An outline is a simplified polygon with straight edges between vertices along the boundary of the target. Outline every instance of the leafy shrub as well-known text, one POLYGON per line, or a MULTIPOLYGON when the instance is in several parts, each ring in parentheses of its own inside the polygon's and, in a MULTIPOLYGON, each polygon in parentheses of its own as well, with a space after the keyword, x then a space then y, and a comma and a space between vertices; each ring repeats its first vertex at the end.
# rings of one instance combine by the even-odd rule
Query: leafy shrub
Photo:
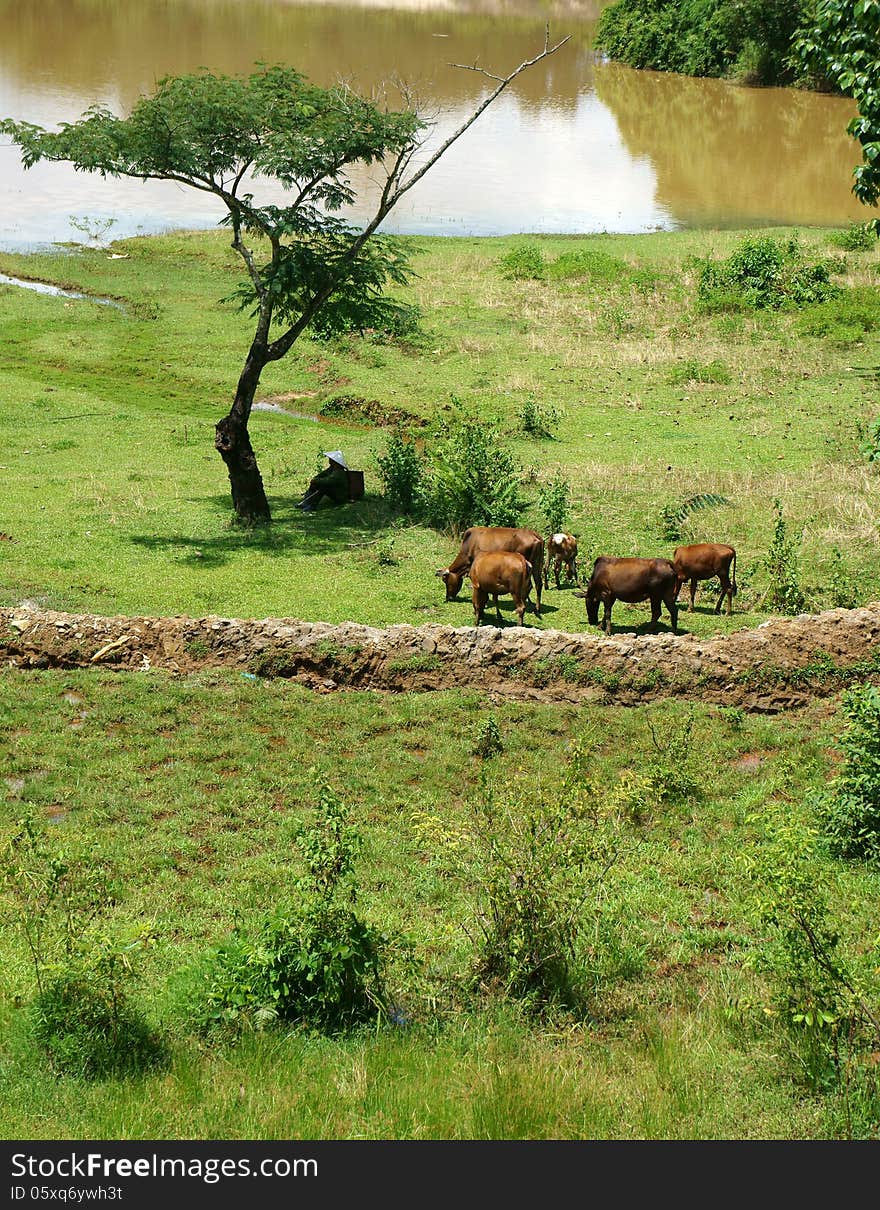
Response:
POLYGON ((520 471, 510 451, 505 447, 499 429, 483 420, 457 414, 440 422, 435 440, 427 451, 427 465, 423 498, 424 515, 429 524, 454 533, 472 525, 506 526, 516 525, 524 503, 520 494, 520 471))
POLYGON ((801 586, 799 561, 800 537, 790 537, 779 498, 773 500, 776 516, 773 535, 770 546, 763 562, 769 577, 769 583, 761 603, 771 611, 794 616, 806 608, 806 598, 801 586))
POLYGON ((561 472, 557 472, 552 479, 538 487, 538 503, 544 518, 548 532, 553 533, 565 531, 568 520, 570 503, 570 485, 568 480, 561 472))
POLYGON ((673 385, 687 385, 691 383, 729 384, 732 380, 730 372, 724 363, 716 360, 704 365, 691 358, 674 367, 669 376, 669 382, 673 385))
POLYGON ((521 422, 522 430, 530 436, 541 438, 554 438, 554 429, 559 419, 559 412, 550 404, 539 402, 533 393, 529 392, 523 404, 521 416, 521 422))
POLYGON ((391 507, 408 514, 415 514, 420 509, 423 474, 423 460, 414 442, 406 438, 398 429, 389 435, 385 451, 376 458, 384 495, 391 507))
POLYGON ((864 251, 871 250, 875 247, 877 240, 877 232, 871 223, 859 223, 853 222, 846 228, 832 233, 829 237, 829 242, 835 246, 850 251, 864 251))
POLYGON ((751 847, 741 860, 756 889, 752 908, 761 931, 761 944, 749 957, 750 964, 772 976, 772 1005, 765 1021, 781 1020, 789 1046, 788 1054, 793 1066, 813 1089, 824 1089, 859 1078, 864 1069, 863 1063, 848 1064, 847 1058, 876 1049, 880 1043, 876 1018, 842 945, 840 929, 829 913, 829 883, 816 854, 816 832, 791 814, 790 805, 774 804, 766 817, 752 816, 750 822, 764 825, 765 843, 751 847))
POLYGON ((545 277, 545 264, 543 254, 540 248, 534 243, 525 243, 516 246, 501 257, 499 264, 501 268, 502 276, 511 280, 539 280, 545 277))
POLYGON ((858 587, 848 572, 843 559, 843 553, 835 546, 832 550, 832 566, 827 578, 828 582, 830 600, 833 607, 850 609, 856 606, 858 594, 858 587))
POLYGON ((252 934, 240 930, 210 953, 204 968, 193 977, 193 1016, 202 1028, 220 1025, 259 1029, 280 1020, 329 1033, 341 1032, 384 1014, 387 1008, 383 971, 387 939, 355 913, 358 888, 353 867, 361 846, 361 836, 348 822, 345 806, 327 785, 319 782, 314 821, 297 833, 296 842, 305 863, 305 874, 296 880, 296 898, 264 919, 252 934))
POLYGON ((498 754, 504 750, 504 746, 497 720, 494 714, 490 714, 482 725, 472 749, 474 754, 484 759, 488 759, 498 754))
POLYGON ((876 861, 880 856, 880 690, 870 684, 852 687, 842 695, 841 706, 848 723, 839 744, 843 753, 843 766, 827 790, 817 800, 821 822, 832 852, 839 857, 876 861))
POLYGON ((828 265, 822 262, 806 264, 795 237, 784 242, 769 236, 749 236, 739 243, 729 257, 721 261, 705 260, 701 262, 697 293, 698 301, 702 309, 709 311, 744 309, 776 309, 786 305, 798 306, 827 300, 840 294, 840 287, 831 282, 828 265))

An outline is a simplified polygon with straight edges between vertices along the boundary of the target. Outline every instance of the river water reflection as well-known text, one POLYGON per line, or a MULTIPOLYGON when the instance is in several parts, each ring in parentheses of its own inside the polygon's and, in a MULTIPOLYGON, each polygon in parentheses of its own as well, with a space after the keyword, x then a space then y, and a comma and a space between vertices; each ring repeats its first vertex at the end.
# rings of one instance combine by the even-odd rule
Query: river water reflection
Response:
MULTIPOLYGON (((851 174, 860 157, 844 129, 855 108, 845 99, 775 89, 761 90, 628 69, 598 61, 591 47, 601 0, 392 0, 342 4, 273 0, 47 0, 32 5, 0 0, 0 114, 50 125, 74 119, 96 101, 122 113, 163 75, 207 68, 231 73, 248 72, 256 62, 290 62, 315 81, 326 85, 342 74, 363 90, 396 74, 416 83, 437 122, 431 143, 448 135, 484 94, 485 77, 449 65, 463 62, 505 72, 540 49, 548 19, 554 39, 570 34, 570 41, 553 58, 524 74, 408 195, 386 223, 386 229, 425 234, 628 231, 708 225, 841 224, 870 216, 851 196, 851 174)), ((170 184, 104 181, 60 165, 39 165, 25 174, 15 147, 0 141, 0 246, 21 247, 52 240, 82 239, 82 221, 112 222, 111 236, 214 224, 222 212, 193 191, 170 184)))

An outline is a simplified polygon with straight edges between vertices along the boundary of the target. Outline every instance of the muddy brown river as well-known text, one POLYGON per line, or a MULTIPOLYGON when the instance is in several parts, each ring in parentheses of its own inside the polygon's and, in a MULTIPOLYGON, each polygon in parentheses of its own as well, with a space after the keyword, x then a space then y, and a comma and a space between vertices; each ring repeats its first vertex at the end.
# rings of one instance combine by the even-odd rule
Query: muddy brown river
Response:
MULTIPOLYGON (((206 68, 229 73, 247 72, 258 62, 290 62, 319 84, 344 76, 364 90, 398 75, 417 87, 424 109, 437 119, 431 142, 447 137, 485 93, 486 78, 450 64, 475 64, 503 74, 541 48, 547 20, 554 39, 571 35, 563 50, 519 79, 402 202, 385 229, 418 234, 496 234, 520 232, 629 232, 695 226, 843 224, 870 216, 850 195, 851 174, 860 157, 845 127, 855 108, 849 100, 780 89, 749 89, 718 82, 630 70, 598 59, 592 45, 601 0, 387 0, 362 0, 361 4, 260 0, 42 0, 36 4, 0 0, 0 114, 49 126, 74 119, 96 102, 122 113, 162 75, 206 68)), ((16 148, 0 140, 0 246, 17 249, 104 231, 110 238, 171 228, 212 226, 221 212, 194 192, 171 184, 105 181, 56 164, 22 170, 16 148)), ((369 196, 371 182, 365 173, 356 183, 369 196)))

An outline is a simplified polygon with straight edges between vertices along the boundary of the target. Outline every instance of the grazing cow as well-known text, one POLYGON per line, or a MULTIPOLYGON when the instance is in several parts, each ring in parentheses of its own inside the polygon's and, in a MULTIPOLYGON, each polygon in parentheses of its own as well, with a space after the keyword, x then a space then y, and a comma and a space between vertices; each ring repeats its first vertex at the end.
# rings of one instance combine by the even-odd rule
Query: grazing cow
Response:
POLYGON ((576 563, 578 551, 576 536, 562 532, 558 532, 549 536, 546 547, 546 560, 544 566, 544 588, 549 587, 549 576, 551 563, 554 569, 556 589, 560 588, 560 573, 562 566, 565 566, 569 577, 575 584, 579 583, 576 563))
POLYGON ((694 610, 697 582, 719 577, 721 592, 714 610, 716 614, 720 613, 725 594, 728 602, 727 614, 732 615, 732 598, 738 591, 735 580, 736 552, 730 544, 701 543, 679 547, 674 551, 673 562, 677 577, 676 598, 685 580, 690 580, 690 609, 694 610))
POLYGON ((542 581, 541 571, 544 561, 544 540, 535 530, 510 527, 475 527, 463 531, 459 552, 449 567, 437 570, 435 574, 444 580, 446 588, 446 601, 453 600, 457 596, 463 580, 468 573, 475 557, 480 553, 495 551, 508 551, 521 554, 534 570, 532 576, 536 594, 535 615, 540 616, 542 581))
POLYGON ((493 597, 499 624, 502 620, 498 599, 500 595, 512 595, 517 615, 517 625, 522 626, 533 566, 519 553, 508 551, 490 551, 477 554, 470 567, 469 574, 473 587, 474 625, 480 625, 484 608, 490 595, 493 597))
POLYGON ((657 631, 661 611, 661 602, 665 604, 669 613, 673 632, 677 632, 676 575, 672 562, 663 558, 608 557, 600 555, 595 561, 590 580, 585 591, 577 591, 575 595, 584 597, 588 619, 591 625, 598 625, 599 604, 604 602, 604 613, 601 625, 607 635, 611 634, 611 610, 616 599, 631 603, 649 600, 651 605, 651 629, 657 631))

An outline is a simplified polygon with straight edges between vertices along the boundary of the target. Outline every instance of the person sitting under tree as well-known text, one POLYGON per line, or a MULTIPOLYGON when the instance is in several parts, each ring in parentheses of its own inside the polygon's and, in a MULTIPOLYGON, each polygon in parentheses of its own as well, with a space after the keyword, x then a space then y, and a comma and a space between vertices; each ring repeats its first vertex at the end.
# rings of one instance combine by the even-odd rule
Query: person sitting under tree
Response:
POLYGON ((329 462, 328 467, 312 478, 305 494, 297 506, 303 512, 313 512, 318 502, 325 496, 335 505, 349 501, 349 474, 347 464, 341 450, 334 451, 323 451, 329 462))

